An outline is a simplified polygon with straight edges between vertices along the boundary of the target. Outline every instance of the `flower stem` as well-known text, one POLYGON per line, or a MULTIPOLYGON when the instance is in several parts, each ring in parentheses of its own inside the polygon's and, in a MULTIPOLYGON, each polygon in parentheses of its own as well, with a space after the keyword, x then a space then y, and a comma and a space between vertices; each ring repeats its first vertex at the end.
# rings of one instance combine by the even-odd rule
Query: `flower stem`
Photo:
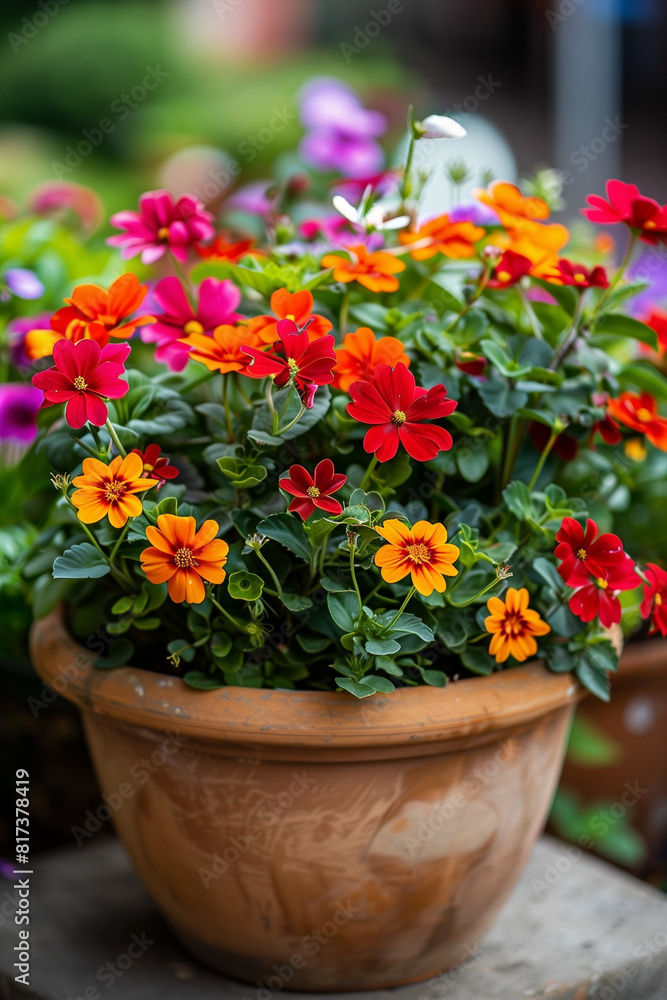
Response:
POLYGON ((490 266, 487 263, 480 274, 477 286, 470 298, 464 305, 460 311, 445 329, 442 333, 446 334, 452 331, 463 317, 467 314, 484 290, 489 279, 491 272, 490 266))
POLYGON ((507 578, 498 576, 493 580, 478 593, 466 601, 458 603, 450 598, 449 602, 452 607, 463 608, 468 606, 476 601, 490 590, 503 579, 507 578))
POLYGON ((110 420, 107 418, 105 426, 109 434, 119 453, 123 458, 126 457, 126 452, 118 437, 117 433, 110 420))
POLYGON ((377 455, 374 454, 365 472, 358 488, 364 491, 369 484, 369 483, 376 466, 378 462, 377 455))
POLYGON ((343 338, 347 332, 348 317, 350 296, 350 292, 348 288, 346 288, 342 298, 339 316, 339 333, 341 338, 343 338))
POLYGON ((378 634, 379 635, 391 630, 402 615, 409 602, 412 598, 416 590, 417 589, 412 585, 406 597, 395 616, 390 623, 382 628, 378 634))
POLYGON ((363 602, 361 596, 359 587, 356 576, 354 563, 356 540, 354 532, 348 531, 348 541, 350 553, 350 572, 354 590, 358 601, 358 616, 357 625, 359 624, 363 611, 363 602))
POLYGON ((222 393, 223 399, 223 406, 225 413, 225 418, 229 444, 234 440, 228 396, 229 396, 229 375, 222 375, 223 385, 222 393))
POLYGON ((306 411, 306 407, 302 403, 299 413, 284 427, 280 428, 276 430, 276 436, 283 434, 292 428, 301 418, 306 411))
POLYGON ((251 545, 256 555, 265 566, 269 572, 274 582, 278 597, 282 598, 282 588, 280 583, 274 570, 262 553, 259 545, 251 545))
POLYGON ((536 339, 540 340, 544 340, 539 322, 531 303, 526 294, 518 283, 516 288, 525 313, 529 321, 533 333, 536 339))
POLYGON ((528 485, 529 492, 532 492, 539 478, 539 476, 550 453, 559 435, 559 431, 552 429, 550 437, 541 455, 529 484, 528 485))
POLYGON ((110 553, 109 558, 110 564, 113 564, 114 560, 119 548, 123 541, 129 529, 132 518, 129 518, 124 527, 121 533, 115 543, 113 548, 110 553))
POLYGON ((221 606, 215 598, 210 594, 210 599, 212 603, 221 614, 230 621, 231 624, 239 631, 247 634, 247 629, 244 623, 233 616, 221 606))
POLYGON ((273 385, 273 379, 267 379, 265 394, 270 411, 272 415, 272 432, 275 437, 279 423, 279 418, 275 408, 272 395, 273 385))

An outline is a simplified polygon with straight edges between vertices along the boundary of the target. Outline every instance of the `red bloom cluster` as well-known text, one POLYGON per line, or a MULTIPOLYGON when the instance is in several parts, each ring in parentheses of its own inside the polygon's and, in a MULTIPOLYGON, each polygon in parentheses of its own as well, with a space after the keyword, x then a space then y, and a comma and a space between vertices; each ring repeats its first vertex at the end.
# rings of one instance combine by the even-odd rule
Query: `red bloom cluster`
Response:
POLYGON ((588 269, 580 264, 561 258, 558 262, 553 280, 564 285, 573 286, 583 289, 592 287, 609 288, 609 281, 604 267, 598 266, 588 269))
POLYGON ((654 634, 659 631, 663 636, 667 636, 667 571, 652 563, 648 563, 644 574, 648 582, 644 585, 643 597, 640 612, 644 619, 651 618, 651 629, 649 634, 654 634))
POLYGON ((587 199, 590 208, 580 210, 592 222, 605 225, 623 222, 638 235, 642 241, 654 244, 667 239, 667 206, 662 206, 656 201, 641 195, 636 185, 622 182, 618 180, 608 180, 606 187, 608 201, 597 195, 589 195, 587 199))
POLYGON ((279 339, 265 352, 249 346, 242 346, 242 352, 252 359, 242 373, 253 378, 272 377, 275 384, 279 389, 289 384, 294 385, 305 407, 311 408, 317 388, 333 381, 333 370, 336 364, 336 356, 334 352, 334 336, 326 335, 311 343, 307 328, 300 330, 292 320, 280 320, 276 325, 279 339))
POLYGON ((358 421, 372 425, 364 437, 364 447, 367 453, 373 452, 381 463, 394 458, 400 443, 413 459, 424 462, 435 458, 440 451, 450 450, 454 441, 448 431, 436 425, 423 422, 449 416, 457 406, 457 402, 447 398, 447 391, 443 384, 427 389, 417 386, 413 375, 403 363, 398 363, 395 368, 384 364, 377 365, 371 382, 360 381, 353 383, 348 390, 354 401, 347 406, 348 414, 358 421))
POLYGON ((161 456, 161 449, 160 445, 154 443, 147 445, 145 453, 136 448, 131 450, 141 458, 143 465, 141 477, 158 481, 158 490, 168 480, 176 478, 179 474, 179 469, 169 464, 169 458, 165 456, 161 456))
POLYGON ((632 560, 624 551, 622 542, 618 536, 608 533, 599 535, 596 523, 588 518, 585 528, 573 518, 565 517, 556 536, 557 544, 555 555, 561 562, 558 572, 567 586, 575 590, 569 602, 569 609, 586 623, 598 617, 603 626, 609 627, 620 622, 622 608, 617 594, 622 591, 636 589, 641 583, 632 560))
POLYGON ((506 250, 502 254, 487 283, 487 287, 494 289, 509 287, 519 282, 521 278, 528 274, 533 266, 532 261, 525 256, 512 250, 506 250))

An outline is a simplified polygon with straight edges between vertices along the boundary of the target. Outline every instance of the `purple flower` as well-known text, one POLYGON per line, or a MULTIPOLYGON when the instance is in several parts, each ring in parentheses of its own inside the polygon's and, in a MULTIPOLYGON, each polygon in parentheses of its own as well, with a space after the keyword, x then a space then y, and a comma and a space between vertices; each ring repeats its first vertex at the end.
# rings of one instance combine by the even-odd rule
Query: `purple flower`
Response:
POLYGON ((28 300, 32 300, 40 298, 44 293, 44 287, 42 283, 32 270, 21 268, 11 268, 6 271, 2 277, 2 281, 10 292, 21 299, 28 300))
POLYGON ((381 169, 384 159, 383 149, 375 140, 386 131, 387 123, 385 118, 380 112, 365 110, 352 89, 336 78, 316 78, 306 85, 301 94, 300 114, 302 123, 308 130, 300 145, 300 154, 305 162, 318 169, 326 171, 335 171, 352 178, 365 177, 376 173, 381 169))
POLYGON ((496 212, 487 206, 477 202, 465 202, 455 207, 448 213, 449 217, 452 222, 458 222, 467 221, 479 226, 497 226, 499 223, 499 218, 496 212))
POLYGON ((47 311, 37 315, 17 317, 10 321, 7 326, 11 363, 16 369, 24 369, 29 367, 34 363, 25 352, 25 340, 28 332, 35 329, 48 329, 52 313, 47 311))
POLYGON ((157 343, 156 360, 166 364, 173 371, 181 371, 188 363, 190 347, 178 341, 192 334, 211 335, 214 329, 221 325, 233 325, 242 317, 234 311, 241 298, 241 293, 231 281, 208 278, 203 281, 199 289, 197 305, 193 309, 178 278, 166 277, 159 281, 152 291, 153 300, 164 313, 156 314, 156 324, 142 329, 141 338, 146 343, 157 343))
POLYGON ((270 193, 274 186, 274 182, 266 180, 256 180, 243 185, 236 190, 227 201, 226 205, 237 210, 266 218, 275 209, 276 197, 271 197, 270 193))
POLYGON ((15 383, 0 384, 0 441, 9 441, 26 444, 32 443, 37 434, 37 425, 36 420, 43 398, 43 393, 32 386, 15 383))
POLYGON ((153 264, 169 250, 179 262, 186 262, 190 247, 213 238, 215 234, 213 216, 205 210, 202 202, 192 195, 184 195, 175 202, 170 193, 164 190, 144 193, 139 199, 139 211, 122 211, 112 216, 109 222, 117 228, 124 230, 122 234, 111 237, 107 240, 108 245, 121 247, 123 259, 128 259, 140 253, 143 264, 153 264))
POLYGON ((649 287, 631 300, 629 306, 632 315, 639 317, 646 316, 650 311, 652 306, 664 302, 667 297, 667 257, 664 253, 665 248, 661 246, 646 246, 642 251, 628 271, 628 278, 633 281, 649 281, 649 287))

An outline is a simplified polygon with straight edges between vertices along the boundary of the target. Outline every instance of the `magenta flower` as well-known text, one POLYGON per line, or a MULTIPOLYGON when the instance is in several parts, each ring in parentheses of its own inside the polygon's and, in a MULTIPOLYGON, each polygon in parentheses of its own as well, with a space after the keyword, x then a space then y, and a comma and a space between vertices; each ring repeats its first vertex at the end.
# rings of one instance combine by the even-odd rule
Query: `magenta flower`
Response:
POLYGON ((346 177, 357 178, 375 174, 381 169, 384 158, 382 148, 375 140, 385 132, 387 125, 386 119, 381 113, 364 109, 356 94, 341 81, 334 78, 316 78, 306 85, 301 94, 300 118, 308 131, 301 143, 299 151, 304 161, 317 169, 342 173, 346 177))
POLYGON ((30 444, 37 435, 37 414, 40 408, 42 400, 42 392, 32 386, 16 383, 0 384, 0 441, 10 441, 23 444, 30 444))
POLYGON ((67 403, 65 416, 68 424, 74 428, 81 428, 87 421, 98 426, 104 425, 108 417, 108 410, 104 400, 123 397, 129 390, 129 384, 119 377, 125 373, 124 363, 132 349, 128 343, 110 344, 101 349, 95 340, 71 341, 64 339, 55 343, 53 350, 54 367, 36 374, 32 380, 34 386, 43 391, 44 397, 41 407, 46 407, 63 403, 67 403))
POLYGON ((152 264, 162 257, 168 249, 178 261, 186 262, 189 248, 213 238, 215 233, 213 216, 205 210, 203 204, 193 195, 183 195, 175 203, 170 192, 160 190, 144 193, 139 199, 139 211, 122 211, 112 216, 109 222, 117 228, 124 230, 122 234, 110 237, 107 241, 109 245, 121 247, 123 259, 129 259, 140 253, 143 264, 152 264))
POLYGON ((208 278, 203 281, 199 289, 196 310, 190 303, 179 279, 175 277, 166 277, 159 281, 152 291, 152 298, 164 312, 156 315, 156 323, 149 328, 144 328, 140 334, 144 343, 157 343, 156 360, 166 364, 173 371, 181 371, 188 363, 190 347, 178 341, 193 334, 211 334, 216 327, 222 325, 234 325, 242 316, 233 311, 240 301, 242 295, 231 281, 208 278))

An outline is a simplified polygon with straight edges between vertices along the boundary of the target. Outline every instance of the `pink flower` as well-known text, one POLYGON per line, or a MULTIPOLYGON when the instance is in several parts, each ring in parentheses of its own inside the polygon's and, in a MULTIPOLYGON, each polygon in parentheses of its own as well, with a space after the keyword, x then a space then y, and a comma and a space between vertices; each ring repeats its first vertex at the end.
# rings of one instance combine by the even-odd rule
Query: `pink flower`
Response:
POLYGON ((186 262, 190 247, 214 238, 213 216, 205 210, 202 202, 192 195, 183 195, 175 203, 170 192, 159 190, 145 193, 139 198, 139 211, 122 211, 111 216, 111 224, 125 232, 107 239, 108 245, 121 247, 123 259, 129 259, 140 253, 143 264, 152 264, 162 257, 168 249, 178 261, 186 262))
POLYGON ((34 189, 29 198, 29 210, 38 215, 48 215, 67 220, 68 217, 73 216, 85 232, 91 232, 99 226, 104 216, 102 203, 97 194, 90 188, 66 181, 47 181, 34 189))
POLYGON ((32 380, 33 385, 44 392, 42 408, 63 403, 67 403, 65 416, 68 424, 74 428, 81 428, 87 421, 101 427, 107 421, 108 411, 104 399, 122 398, 129 390, 129 384, 119 377, 125 373, 124 364, 131 350, 129 343, 110 344, 101 349, 96 341, 88 340, 74 342, 63 339, 55 343, 53 350, 54 367, 36 374, 32 380))
POLYGON ((157 343, 156 360, 166 364, 173 371, 181 371, 187 364, 190 348, 187 344, 179 343, 180 339, 195 334, 211 335, 215 328, 222 325, 234 325, 242 316, 233 311, 240 301, 241 294, 231 281, 208 278, 203 281, 199 289, 196 309, 190 303, 179 279, 175 277, 166 277, 158 282, 152 291, 153 299, 164 312, 156 316, 156 323, 149 329, 142 330, 142 340, 146 343, 157 343))

